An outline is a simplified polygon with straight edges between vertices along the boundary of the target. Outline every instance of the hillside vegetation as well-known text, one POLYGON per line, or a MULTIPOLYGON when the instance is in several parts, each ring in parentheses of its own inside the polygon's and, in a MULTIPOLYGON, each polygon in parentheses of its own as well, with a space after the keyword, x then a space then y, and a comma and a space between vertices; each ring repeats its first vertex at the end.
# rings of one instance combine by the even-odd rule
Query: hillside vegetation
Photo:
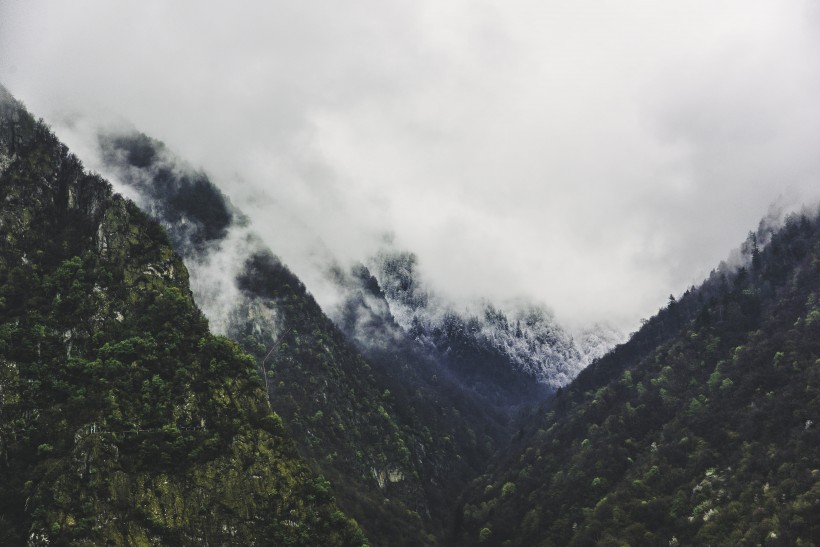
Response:
POLYGON ((90 175, 54 136, 0 88, 0 545, 62 545, 365 545, 360 529, 335 507, 327 481, 311 473, 299 458, 277 415, 271 412, 253 360, 226 339, 211 334, 189 291, 187 269, 171 248, 163 230, 97 176, 90 175))
POLYGON ((813 545, 820 537, 820 301, 820 222, 816 215, 791 216, 774 235, 763 227, 743 245, 746 266, 733 270, 724 266, 697 289, 692 289, 652 318, 627 342, 591 366, 544 408, 537 419, 519 436, 516 447, 494 464, 494 470, 474 483, 457 518, 460 544, 505 545, 813 545))

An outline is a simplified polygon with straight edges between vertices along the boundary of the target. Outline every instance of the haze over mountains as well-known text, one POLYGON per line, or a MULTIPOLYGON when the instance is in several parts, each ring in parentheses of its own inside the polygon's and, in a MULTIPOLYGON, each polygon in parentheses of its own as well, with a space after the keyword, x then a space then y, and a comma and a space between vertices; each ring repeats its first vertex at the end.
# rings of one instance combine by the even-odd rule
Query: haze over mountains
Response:
POLYGON ((276 6, 248 5, 241 9, 150 1, 113 7, 88 0, 80 10, 64 3, 5 0, 0 7, 0 77, 82 157, 85 120, 93 143, 96 123, 122 117, 212 175, 256 225, 260 233, 327 308, 315 255, 333 254, 344 266, 378 252, 386 230, 394 233, 397 248, 414 252, 435 291, 469 300, 482 297, 498 302, 521 296, 552 308, 560 321, 583 325, 606 321, 629 333, 672 294, 679 294, 706 275, 778 199, 789 209, 816 196, 818 120, 814 91, 818 86, 816 8, 809 2, 695 2, 673 7, 635 0, 604 7, 585 1, 566 6, 530 1, 495 3, 359 3, 356 8, 288 2, 276 6))
MULTIPOLYGON (((362 330, 362 323, 378 318, 380 322, 399 326, 405 335, 422 345, 435 345, 430 339, 432 331, 453 328, 466 329, 505 356, 519 369, 539 382, 556 388, 566 384, 583 368, 622 339, 623 335, 611 327, 589 326, 575 337, 557 323, 548 309, 522 300, 504 303, 503 307, 486 299, 473 302, 466 307, 432 291, 418 272, 418 258, 414 253, 394 250, 385 242, 385 247, 374 256, 361 258, 372 270, 360 263, 347 274, 336 262, 325 264, 326 276, 323 291, 336 290, 331 300, 338 303, 324 311, 363 345, 384 344, 396 335, 375 337, 362 330)), ((250 228, 247 217, 232 205, 205 173, 185 164, 161 143, 134 131, 122 133, 100 133, 97 154, 89 157, 145 210, 164 224, 182 255, 188 259, 194 292, 217 332, 229 332, 234 309, 241 306, 242 295, 235 280, 241 275, 241 266, 249 257, 265 249, 262 238, 250 228)))

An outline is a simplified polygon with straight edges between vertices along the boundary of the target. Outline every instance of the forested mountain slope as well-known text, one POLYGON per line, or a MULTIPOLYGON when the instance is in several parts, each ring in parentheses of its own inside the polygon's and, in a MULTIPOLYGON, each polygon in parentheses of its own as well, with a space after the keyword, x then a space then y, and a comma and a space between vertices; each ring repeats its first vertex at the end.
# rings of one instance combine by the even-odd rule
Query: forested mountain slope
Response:
POLYGON ((820 316, 820 220, 813 214, 790 217, 775 234, 763 227, 744 244, 745 266, 735 270, 723 266, 698 288, 669 303, 628 341, 581 373, 577 379, 548 403, 535 421, 517 438, 516 447, 495 463, 493 471, 473 484, 456 519, 460 545, 814 545, 820 538, 820 316))
POLYGON ((89 174, 43 124, 37 122, 0 87, 0 544, 7 545, 148 545, 364 545, 365 539, 358 527, 336 508, 325 480, 308 471, 266 400, 253 360, 226 339, 211 334, 190 293, 186 268, 172 249, 161 227, 120 196, 101 178, 89 174))

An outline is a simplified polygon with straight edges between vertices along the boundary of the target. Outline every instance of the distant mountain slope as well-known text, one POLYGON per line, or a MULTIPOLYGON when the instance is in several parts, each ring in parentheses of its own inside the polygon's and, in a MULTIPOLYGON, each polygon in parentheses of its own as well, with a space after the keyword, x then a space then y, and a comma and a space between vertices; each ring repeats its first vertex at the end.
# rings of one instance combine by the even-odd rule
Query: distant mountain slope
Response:
POLYGON ((575 336, 560 325, 547 308, 524 301, 512 301, 502 305, 486 300, 474 303, 471 309, 459 309, 425 286, 417 274, 417 258, 410 252, 382 251, 373 258, 371 267, 384 290, 392 312, 399 323, 421 342, 446 349, 448 343, 441 338, 447 338, 454 330, 463 331, 478 344, 508 360, 511 368, 520 374, 534 378, 537 382, 555 388, 565 385, 596 358, 601 356, 624 338, 611 327, 594 326, 575 336))
POLYGON ((813 215, 789 217, 783 228, 773 234, 764 226, 743 245, 745 267, 716 271, 701 287, 689 291, 652 318, 627 342, 591 366, 553 400, 517 440, 513 449, 493 466, 494 471, 473 484, 457 517, 458 543, 466 545, 812 545, 820 539, 820 373, 820 220, 813 215))
POLYGON ((413 253, 384 249, 372 259, 364 274, 351 277, 367 280, 372 276, 379 289, 379 295, 372 293, 360 306, 360 313, 370 318, 365 321, 352 315, 351 302, 343 304, 341 323, 350 336, 357 340, 362 348, 383 342, 360 328, 374 322, 373 315, 388 317, 398 325, 403 333, 426 351, 461 382, 485 396, 488 403, 512 408, 543 399, 546 393, 567 384, 587 365, 623 339, 614 329, 597 326, 575 336, 562 328, 546 308, 521 301, 499 306, 487 300, 476 302, 470 307, 457 306, 425 285, 418 272, 418 259, 413 253), (375 302, 374 297, 380 297, 384 304, 375 302))
POLYGON ((0 545, 365 545, 363 533, 336 508, 326 481, 312 474, 300 460, 277 415, 270 411, 252 360, 229 341, 211 334, 189 291, 187 270, 171 248, 163 230, 97 176, 85 174, 79 161, 0 87, 0 545))

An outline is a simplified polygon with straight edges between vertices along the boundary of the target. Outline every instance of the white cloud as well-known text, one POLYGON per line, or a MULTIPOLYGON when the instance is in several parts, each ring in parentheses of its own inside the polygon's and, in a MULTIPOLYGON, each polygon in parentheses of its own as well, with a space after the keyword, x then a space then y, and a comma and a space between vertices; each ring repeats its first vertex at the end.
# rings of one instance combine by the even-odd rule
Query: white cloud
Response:
POLYGON ((501 298, 525 294, 553 306, 559 319, 577 322, 608 320, 630 327, 714 267, 782 194, 799 201, 816 198, 820 172, 820 52, 817 9, 808 1, 657 2, 630 0, 616 3, 508 1, 211 2, 146 0, 139 2, 4 0, 0 6, 0 79, 37 114, 43 116, 68 138, 67 115, 101 121, 120 115, 209 171, 239 206, 249 212, 268 243, 318 292, 317 239, 342 259, 361 258, 374 250, 385 230, 419 254, 426 274, 442 289, 462 297, 477 293, 501 298))

